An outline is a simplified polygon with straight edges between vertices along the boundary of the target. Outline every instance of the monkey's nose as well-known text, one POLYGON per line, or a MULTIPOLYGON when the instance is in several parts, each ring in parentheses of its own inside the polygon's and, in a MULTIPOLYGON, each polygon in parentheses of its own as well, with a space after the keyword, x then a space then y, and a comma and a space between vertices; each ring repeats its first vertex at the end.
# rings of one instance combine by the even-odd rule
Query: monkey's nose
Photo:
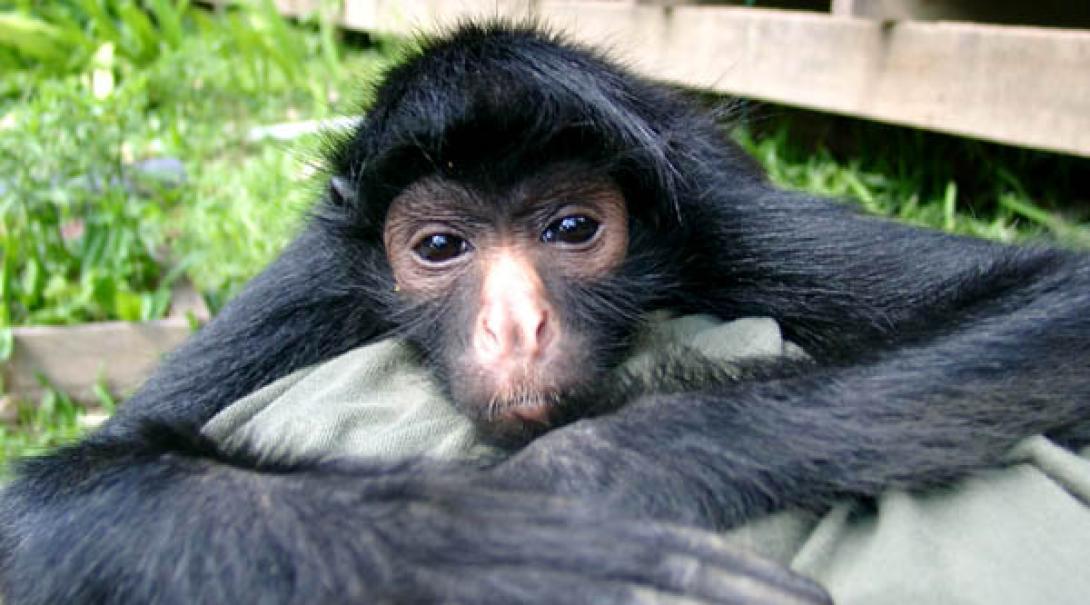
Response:
POLYGON ((522 363, 531 362, 544 355, 554 331, 552 325, 555 319, 544 293, 544 287, 532 264, 520 257, 500 256, 487 264, 482 290, 482 306, 477 324, 474 328, 473 343, 482 364, 506 360, 522 363))
POLYGON ((520 300, 511 300, 495 301, 483 310, 477 332, 476 345, 479 353, 486 359, 511 358, 525 361, 532 360, 542 355, 545 350, 551 335, 549 310, 538 301, 524 298, 520 300))

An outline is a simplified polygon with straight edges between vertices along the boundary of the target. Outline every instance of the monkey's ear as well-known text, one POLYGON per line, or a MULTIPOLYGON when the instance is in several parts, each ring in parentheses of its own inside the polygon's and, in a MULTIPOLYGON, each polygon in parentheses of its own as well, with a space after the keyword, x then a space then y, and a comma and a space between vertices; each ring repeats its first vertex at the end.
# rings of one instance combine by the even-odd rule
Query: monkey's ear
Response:
POLYGON ((331 201, 336 205, 341 206, 345 206, 354 204, 356 200, 356 192, 351 182, 345 177, 338 175, 333 175, 330 180, 328 193, 331 201))

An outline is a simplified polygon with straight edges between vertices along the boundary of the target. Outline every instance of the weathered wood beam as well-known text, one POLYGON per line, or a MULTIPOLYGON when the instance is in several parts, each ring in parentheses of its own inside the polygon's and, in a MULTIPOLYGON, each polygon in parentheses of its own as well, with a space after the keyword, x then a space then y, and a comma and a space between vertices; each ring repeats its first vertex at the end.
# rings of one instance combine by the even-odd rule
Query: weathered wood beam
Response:
POLYGON ((343 19, 349 28, 402 33, 427 30, 471 16, 535 16, 567 31, 588 44, 609 48, 643 74, 687 86, 999 142, 1090 157, 1090 31, 940 22, 887 22, 804 11, 781 11, 705 5, 657 6, 614 1, 503 0, 348 0, 343 19))
POLYGON ((7 396, 0 398, 0 420, 10 420, 15 411, 12 403, 16 400, 33 401, 44 391, 39 377, 83 403, 94 403, 98 400, 92 388, 102 382, 112 394, 126 396, 139 387, 158 364, 162 356, 179 346, 192 332, 191 321, 208 321, 210 313, 203 299, 187 284, 182 284, 174 291, 170 315, 164 319, 145 322, 100 322, 70 326, 34 326, 13 328, 14 346, 11 358, 0 367, 7 396))
MULTIPOLYGON (((141 323, 117 322, 102 322, 72 326, 42 326, 14 328, 14 355, 3 367, 5 390, 16 399, 33 402, 43 391, 38 375, 81 402, 94 403, 97 399, 92 388, 101 381, 111 393, 127 395, 138 387, 159 362, 161 356, 180 345, 190 333, 188 322, 181 317, 141 323)), ((15 412, 0 405, 0 421, 15 412)))
POLYGON ((1022 0, 991 0, 987 2, 976 0, 831 0, 831 11, 834 15, 859 17, 883 20, 950 20, 1013 24, 1075 27, 1085 28, 1090 26, 1090 2, 1072 2, 1068 0, 1036 0, 1029 2, 1022 0))

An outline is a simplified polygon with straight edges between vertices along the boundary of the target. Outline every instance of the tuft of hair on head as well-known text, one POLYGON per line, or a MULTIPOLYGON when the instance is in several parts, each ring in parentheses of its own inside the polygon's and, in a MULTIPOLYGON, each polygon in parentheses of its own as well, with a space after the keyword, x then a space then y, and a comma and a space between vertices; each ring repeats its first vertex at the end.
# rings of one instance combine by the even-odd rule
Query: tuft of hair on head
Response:
POLYGON ((488 166, 476 176, 498 179, 519 174, 553 155, 610 164, 621 185, 642 194, 632 201, 662 214, 651 207, 669 209, 674 221, 681 222, 681 209, 678 200, 685 185, 677 160, 685 156, 674 137, 691 114, 691 106, 670 90, 637 77, 595 51, 574 43, 536 21, 492 20, 463 22, 439 35, 422 37, 401 62, 387 70, 364 119, 350 136, 331 140, 328 163, 331 172, 351 187, 331 188, 329 200, 342 202, 333 214, 358 224, 380 223, 390 200, 412 182, 428 174, 458 170, 458 176, 473 175, 473 166, 488 166))

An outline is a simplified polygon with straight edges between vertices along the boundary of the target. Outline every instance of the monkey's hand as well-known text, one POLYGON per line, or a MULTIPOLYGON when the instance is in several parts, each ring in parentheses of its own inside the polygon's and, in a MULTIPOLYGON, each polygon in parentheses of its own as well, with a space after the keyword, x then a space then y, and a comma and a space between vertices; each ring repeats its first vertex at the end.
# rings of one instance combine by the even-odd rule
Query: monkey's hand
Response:
POLYGON ((526 493, 454 486, 449 490, 430 482, 428 499, 411 506, 398 524, 375 527, 401 562, 402 579, 392 584, 399 588, 394 600, 493 603, 699 603, 794 604, 831 602, 818 585, 776 564, 730 546, 713 533, 667 524, 611 517, 608 512, 578 503, 526 493))

